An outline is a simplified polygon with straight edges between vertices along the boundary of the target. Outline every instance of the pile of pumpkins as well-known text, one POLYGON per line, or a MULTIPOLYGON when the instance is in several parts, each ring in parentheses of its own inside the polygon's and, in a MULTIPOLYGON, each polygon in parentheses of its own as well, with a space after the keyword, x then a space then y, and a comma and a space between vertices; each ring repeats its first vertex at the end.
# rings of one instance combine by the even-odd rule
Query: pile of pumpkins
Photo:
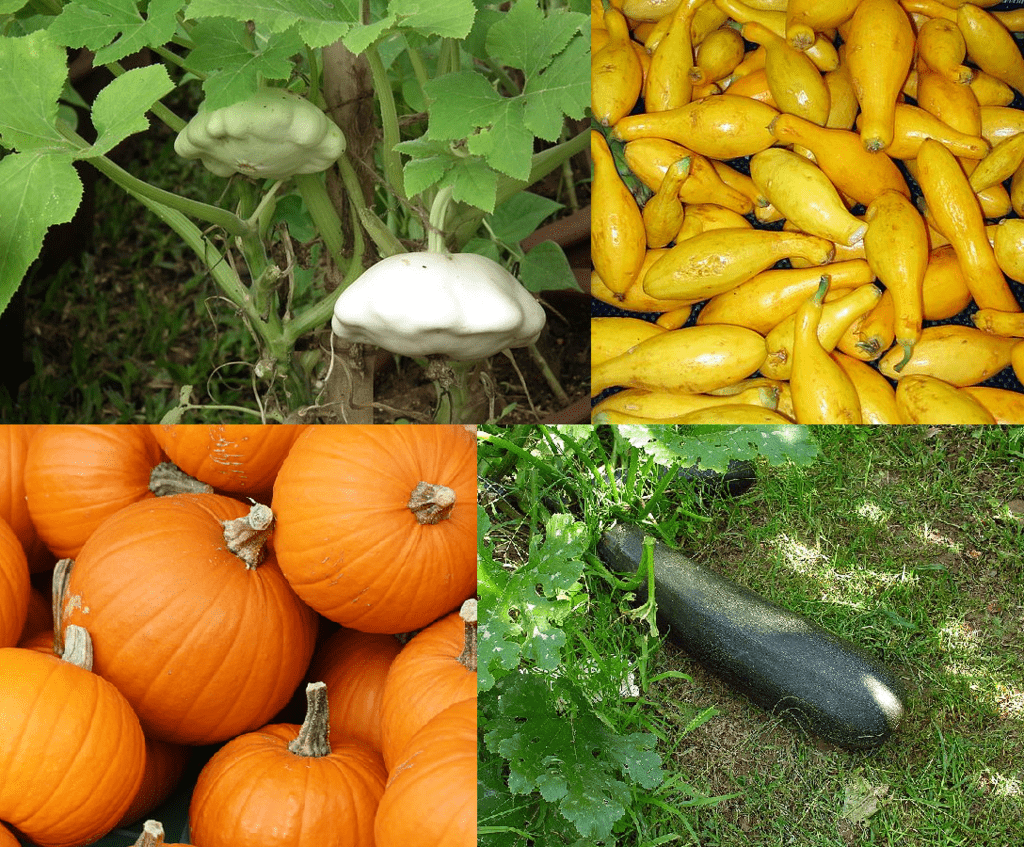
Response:
POLYGON ((8 826, 39 847, 72 847, 92 843, 115 828, 145 819, 173 790, 190 747, 218 745, 198 776, 189 808, 190 842, 201 847, 269 847, 328 843, 340 847, 470 847, 476 840, 476 434, 463 426, 0 426, 0 847, 19 843, 8 826), (292 708, 306 720, 282 721, 292 708))

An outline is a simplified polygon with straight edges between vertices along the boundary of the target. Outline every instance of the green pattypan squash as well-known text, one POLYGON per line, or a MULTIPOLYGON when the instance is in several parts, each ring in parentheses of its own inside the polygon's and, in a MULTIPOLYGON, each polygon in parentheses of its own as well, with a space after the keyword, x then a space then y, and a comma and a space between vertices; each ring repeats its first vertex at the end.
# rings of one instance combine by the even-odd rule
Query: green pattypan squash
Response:
POLYGON ((320 109, 308 100, 283 89, 260 89, 252 98, 210 112, 202 108, 177 136, 174 146, 177 153, 187 159, 198 159, 214 174, 225 178, 237 173, 258 178, 283 179, 298 174, 318 173, 331 166, 344 152, 346 144, 343 133, 320 109))

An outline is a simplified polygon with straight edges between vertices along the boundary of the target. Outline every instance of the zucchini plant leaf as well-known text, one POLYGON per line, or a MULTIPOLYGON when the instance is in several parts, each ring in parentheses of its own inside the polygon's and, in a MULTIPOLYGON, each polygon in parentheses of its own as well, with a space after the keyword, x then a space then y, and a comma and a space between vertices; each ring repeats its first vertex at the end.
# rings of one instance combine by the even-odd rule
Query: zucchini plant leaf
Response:
POLYGON ((725 473, 731 460, 753 459, 759 456, 776 466, 790 462, 800 465, 810 465, 818 454, 817 444, 805 426, 788 425, 749 427, 728 425, 695 427, 667 425, 623 425, 618 428, 619 435, 631 445, 640 449, 660 465, 687 467, 699 463, 702 468, 725 473))
POLYGON ((562 248, 553 241, 545 241, 538 244, 525 254, 519 265, 518 276, 525 289, 534 292, 539 292, 548 290, 581 289, 562 248))
MULTIPOLYGON (((515 668, 523 661, 545 670, 553 670, 561 664, 565 636, 560 623, 579 606, 580 579, 585 568, 581 557, 589 542, 587 527, 566 515, 555 515, 547 522, 544 538, 525 565, 509 572, 494 561, 488 549, 486 537, 481 537, 478 571, 478 593, 485 612, 479 626, 478 685, 480 692, 490 689, 496 677, 515 668)), ((481 526, 485 526, 486 516, 482 511, 478 519, 481 526)))
POLYGON ((270 35, 254 46, 253 39, 244 22, 223 18, 211 18, 198 21, 190 32, 194 46, 189 55, 190 66, 207 75, 203 83, 204 107, 211 110, 225 107, 248 97, 258 89, 262 80, 287 80, 294 69, 293 56, 304 49, 303 43, 294 28, 270 35))
POLYGON ((547 674, 521 673, 504 678, 497 690, 497 712, 487 723, 484 739, 489 749, 509 761, 508 785, 513 795, 537 792, 575 826, 582 837, 602 841, 610 837, 614 825, 625 813, 632 796, 630 782, 651 790, 662 782, 661 758, 652 749, 657 739, 648 733, 617 734, 595 715, 585 694, 572 685, 559 685, 557 694, 553 691, 547 674))
POLYGON ((259 32, 282 33, 294 26, 305 44, 312 48, 323 47, 345 37, 353 30, 358 31, 361 27, 361 0, 272 0, 261 0, 257 5, 247 0, 192 0, 186 13, 188 18, 196 19, 211 18, 230 18, 240 22, 252 21, 259 32))
POLYGON ((0 146, 24 153, 39 149, 50 151, 58 149, 73 150, 73 146, 57 130, 58 103, 67 77, 66 50, 53 40, 48 31, 38 30, 22 37, 0 39, 0 66, 5 69, 5 84, 0 87, 0 146))

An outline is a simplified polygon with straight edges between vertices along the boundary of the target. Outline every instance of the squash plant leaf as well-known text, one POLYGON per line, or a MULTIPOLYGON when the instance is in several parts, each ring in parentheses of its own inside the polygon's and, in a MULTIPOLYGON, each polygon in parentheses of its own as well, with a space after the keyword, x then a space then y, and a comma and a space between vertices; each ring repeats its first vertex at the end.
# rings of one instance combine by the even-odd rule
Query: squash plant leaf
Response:
POLYGON ((582 837, 602 841, 610 837, 614 824, 624 815, 632 797, 631 782, 649 790, 659 785, 663 777, 660 758, 653 750, 655 736, 644 733, 617 734, 594 714, 584 693, 574 686, 562 684, 553 689, 551 674, 521 673, 505 677, 497 691, 497 712, 487 724, 484 739, 488 748, 509 762, 508 787, 514 795, 537 792, 574 825, 582 837))
POLYGON ((517 639, 521 632, 508 615, 506 595, 509 590, 510 573, 493 560, 488 541, 490 522, 485 510, 478 507, 478 592, 481 611, 478 624, 478 691, 487 691, 494 685, 494 673, 501 675, 519 665, 521 656, 520 643, 517 639))
POLYGON ((90 153, 94 155, 101 155, 108 152, 125 138, 148 129, 149 121, 146 112, 154 103, 173 89, 174 85, 163 65, 152 65, 130 70, 112 80, 96 97, 92 107, 92 121, 99 135, 90 153))
POLYGON ((545 241, 532 248, 522 259, 519 266, 518 276, 525 289, 534 292, 570 289, 581 290, 562 248, 552 241, 545 241))
POLYGON ((12 150, 0 158, 0 207, 4 216, 0 228, 0 311, 6 308, 28 269, 40 252, 44 236, 51 226, 70 221, 81 202, 83 187, 72 162, 78 149, 57 130, 58 100, 67 77, 66 51, 53 40, 47 31, 40 30, 22 37, 0 39, 0 66, 10 71, 7 84, 0 88, 0 147, 12 150))
POLYGON ((290 58, 304 49, 303 42, 294 28, 273 34, 256 45, 244 22, 221 18, 211 18, 197 21, 190 33, 194 46, 189 56, 190 65, 196 70, 206 74, 203 86, 206 108, 211 110, 227 106, 246 98, 256 91, 262 80, 287 80, 295 68, 290 58))
POLYGON ((145 48, 162 46, 173 37, 177 24, 176 15, 186 5, 185 0, 151 0, 145 15, 136 0, 70 0, 48 30, 57 42, 69 47, 87 47, 95 51, 94 64, 97 66, 122 59, 145 48))
POLYGON ((81 201, 83 188, 69 154, 48 154, 43 150, 4 156, 0 163, 0 209, 4 210, 4 225, 0 227, 0 313, 6 308, 28 268, 39 255, 44 237, 50 226, 71 220, 81 201), (49 187, 44 193, 36 189, 43 183, 49 187))
MULTIPOLYGON (((560 137, 566 117, 582 118, 589 100, 589 73, 585 59, 590 50, 587 15, 562 9, 542 10, 536 0, 518 0, 507 13, 497 16, 481 14, 465 47, 482 53, 476 57, 489 64, 497 60, 523 73, 521 89, 509 79, 505 85, 497 86, 471 68, 456 70, 426 81, 422 89, 430 104, 426 140, 453 142, 452 157, 466 156, 460 148, 479 158, 494 173, 520 182, 530 179, 536 137, 552 142, 560 137)), ((444 184, 453 184, 456 198, 487 212, 494 210, 495 194, 489 191, 475 196, 470 185, 461 186, 447 173, 444 184)), ((408 146, 403 152, 415 154, 408 146)))
POLYGON ((754 427, 733 426, 695 427, 664 425, 624 425, 618 428, 619 436, 633 446, 639 448, 661 465, 687 467, 699 463, 702 468, 725 473, 731 460, 753 459, 760 456, 774 466, 790 462, 800 465, 808 465, 814 461, 818 453, 817 445, 807 428, 793 425, 754 427))
POLYGON ((478 686, 481 691, 489 690, 496 677, 516 667, 524 660, 540 669, 553 670, 561 664, 565 635, 561 629, 562 621, 579 606, 579 583, 584 566, 581 556, 590 541, 587 527, 566 515, 555 515, 547 522, 545 537, 526 564, 510 571, 495 563, 483 539, 480 546, 478 590, 485 613, 481 616, 478 665, 478 686))
POLYGON ((260 32, 281 33, 295 26, 305 44, 313 48, 326 46, 361 28, 361 0, 261 0, 257 5, 248 0, 192 0, 186 16, 193 19, 224 17, 243 22, 252 21, 260 32))

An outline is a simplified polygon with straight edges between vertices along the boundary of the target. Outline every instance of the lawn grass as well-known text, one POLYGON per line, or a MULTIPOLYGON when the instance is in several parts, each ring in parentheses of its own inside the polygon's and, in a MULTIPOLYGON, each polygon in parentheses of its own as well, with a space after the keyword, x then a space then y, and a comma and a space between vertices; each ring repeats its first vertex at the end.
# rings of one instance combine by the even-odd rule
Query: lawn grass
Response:
MULTIPOLYGON (((588 649, 601 658, 607 679, 598 710, 622 732, 655 732, 667 779, 653 791, 638 790, 613 842, 624 847, 651 847, 662 844, 729 845, 970 845, 1008 847, 1024 840, 1024 428, 817 427, 820 457, 808 467, 758 465, 758 482, 747 494, 711 504, 704 519, 672 521, 681 514, 672 490, 650 507, 665 529, 691 557, 872 651, 894 670, 907 688, 907 713, 898 732, 876 751, 854 753, 831 747, 752 705, 669 643, 649 637, 644 625, 630 620, 622 593, 610 593, 594 572, 583 575, 590 603, 577 623, 591 649, 570 636, 566 673, 577 672, 588 649), (614 662, 637 670, 643 692, 637 700, 618 696, 614 662), (705 797, 727 798, 707 805, 705 797)), ((481 840, 485 844, 583 844, 540 806, 530 840, 481 840)), ((595 536, 623 509, 590 491, 586 523, 595 536)), ((647 479, 639 496, 650 496, 654 483, 647 479)), ((514 519, 503 527, 514 538, 514 519)))

